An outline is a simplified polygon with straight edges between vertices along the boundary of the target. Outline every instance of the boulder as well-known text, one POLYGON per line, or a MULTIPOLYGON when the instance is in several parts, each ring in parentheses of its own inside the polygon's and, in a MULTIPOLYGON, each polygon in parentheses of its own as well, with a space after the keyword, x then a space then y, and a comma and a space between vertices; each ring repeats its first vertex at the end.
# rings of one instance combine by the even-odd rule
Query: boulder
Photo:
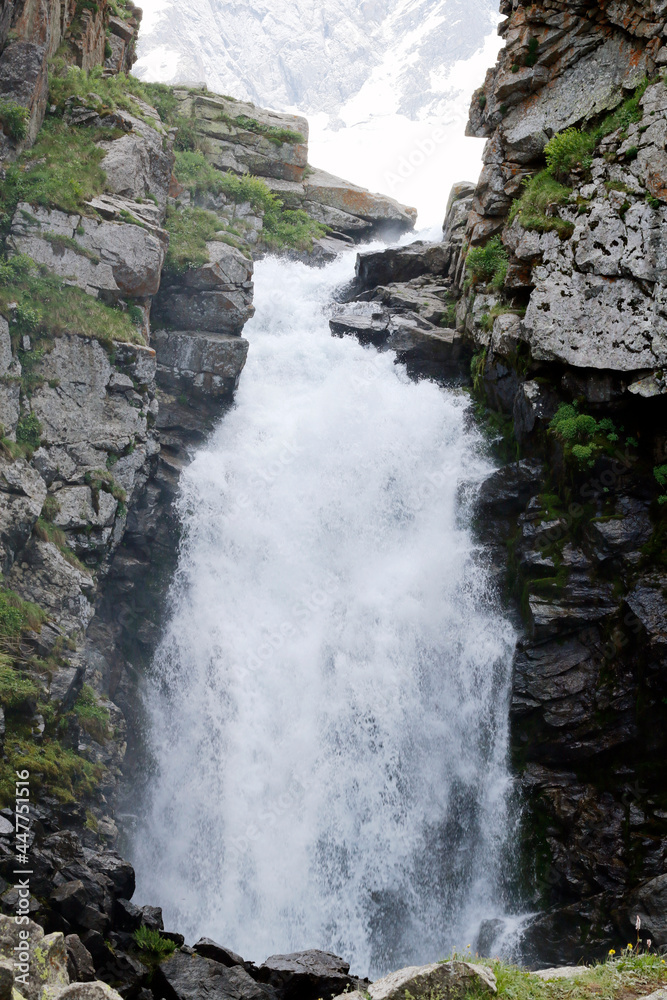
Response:
POLYGON ((640 917, 643 934, 651 938, 654 945, 660 948, 667 945, 667 874, 663 874, 644 883, 637 888, 626 902, 625 908, 628 921, 627 927, 634 926, 636 917, 640 917))
POLYGON ((349 974, 349 964, 339 957, 333 954, 314 949, 307 951, 283 955, 271 955, 259 968, 257 975, 260 980, 269 984, 288 1000, 316 1000, 320 997, 327 1000, 341 993, 344 989, 356 981, 349 974))
POLYGON ((165 1000, 200 1000, 203 995, 210 1000, 274 1000, 276 992, 270 987, 257 982, 242 968, 238 966, 229 967, 195 953, 191 954, 178 950, 173 956, 160 964, 155 973, 155 983, 165 1000))
POLYGON ((245 965, 244 960, 236 953, 218 944, 210 938, 203 937, 198 940, 194 946, 194 951, 206 958, 210 959, 228 967, 245 965))
POLYGON ((463 997, 467 992, 472 991, 493 995, 497 993, 496 979, 492 971, 486 966, 457 961, 449 961, 418 967, 407 967, 392 973, 371 984, 368 988, 371 1000, 405 1000, 406 992, 415 1000, 429 1000, 434 996, 445 998, 463 997))
POLYGON ((23 551, 20 562, 16 562, 6 577, 7 585, 25 599, 38 604, 66 636, 75 633, 83 633, 94 615, 95 582, 91 575, 70 563, 54 544, 33 536, 23 551))
POLYGON ((103 221, 20 203, 12 221, 10 245, 18 253, 24 253, 53 272, 71 280, 85 291, 113 298, 150 296, 157 293, 168 242, 167 233, 157 227, 150 231, 144 226, 118 221, 103 221))
POLYGON ((329 207, 364 220, 370 227, 397 233, 413 229, 417 218, 417 210, 401 205, 390 197, 372 193, 367 190, 319 169, 313 169, 304 180, 306 201, 329 207))
POLYGON ((57 990, 68 985, 67 956, 64 935, 59 932, 45 935, 42 927, 30 920, 27 925, 18 925, 13 917, 0 915, 0 959, 15 960, 19 945, 23 945, 23 939, 20 935, 21 931, 28 930, 27 946, 29 970, 27 974, 15 971, 15 986, 26 1000, 40 1000, 48 995, 46 990, 57 990))
POLYGON ((122 1000, 121 995, 104 982, 96 980, 91 982, 77 982, 61 988, 51 987, 44 991, 43 1000, 122 1000))
POLYGON ((220 333, 197 333, 187 330, 156 330, 153 335, 158 361, 158 378, 160 385, 171 390, 193 392, 202 396, 221 397, 230 395, 236 388, 247 357, 248 343, 244 338, 220 333))
POLYGON ((166 132, 159 120, 154 118, 155 110, 142 103, 142 109, 151 120, 152 125, 126 112, 119 112, 128 128, 128 134, 116 139, 97 143, 106 154, 101 165, 106 174, 106 192, 134 200, 151 196, 156 199, 161 210, 165 210, 172 170, 172 156, 165 146, 166 132))
POLYGON ((77 934, 70 934, 65 939, 67 953, 68 973, 71 982, 89 982, 95 980, 95 972, 93 960, 90 953, 83 944, 77 934))
POLYGON ((355 295, 379 285, 386 285, 393 282, 405 282, 425 274, 442 275, 446 273, 449 252, 446 244, 438 243, 431 244, 419 241, 404 247, 391 247, 385 250, 359 254, 357 258, 353 288, 355 295))

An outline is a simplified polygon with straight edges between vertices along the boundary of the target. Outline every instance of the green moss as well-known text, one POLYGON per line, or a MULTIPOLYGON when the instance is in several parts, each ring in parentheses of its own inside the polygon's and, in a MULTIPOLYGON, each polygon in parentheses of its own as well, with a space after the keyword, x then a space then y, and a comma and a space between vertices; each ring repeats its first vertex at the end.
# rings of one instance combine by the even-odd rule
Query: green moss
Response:
POLYGON ((54 275, 45 267, 36 265, 30 258, 21 255, 0 262, 0 313, 13 323, 15 312, 9 305, 18 302, 19 310, 31 310, 33 330, 48 337, 72 334, 91 337, 106 343, 117 341, 141 344, 145 343, 143 336, 127 315, 119 309, 107 305, 54 275))
POLYGON ((85 474, 85 481, 91 488, 93 496, 93 503, 96 509, 98 509, 100 491, 108 493, 121 503, 125 502, 127 498, 126 491, 117 483, 112 474, 108 469, 97 469, 85 474))
POLYGON ((294 249, 300 251, 310 251, 314 241, 320 239, 328 232, 328 228, 316 222, 303 210, 288 210, 283 208, 282 203, 278 201, 275 206, 265 213, 263 223, 263 229, 260 235, 261 241, 269 250, 294 249))
POLYGON ((4 654, 0 654, 0 704, 6 713, 20 712, 35 702, 39 696, 40 690, 36 683, 28 676, 16 667, 10 657, 4 654))
POLYGON ((502 288, 507 271, 508 263, 508 254, 499 236, 494 236, 483 246, 470 248, 466 257, 466 272, 473 283, 486 282, 497 288, 502 288))
POLYGON ((175 275, 184 274, 187 270, 199 268, 210 260, 205 243, 221 239, 222 222, 214 213, 198 208, 189 207, 181 210, 168 208, 165 226, 170 235, 169 249, 165 261, 165 273, 175 275))
POLYGON ((91 686, 84 684, 81 692, 75 703, 73 711, 83 729, 99 743, 105 742, 109 733, 110 719, 109 712, 104 706, 100 705, 96 694, 91 686))
POLYGON ((0 589, 0 638, 18 638, 23 632, 36 631, 46 619, 46 615, 38 605, 25 601, 12 591, 5 589, 0 589))
POLYGON ((576 166, 590 166, 591 156, 595 143, 592 135, 574 128, 569 128, 551 137, 545 148, 545 156, 549 173, 555 178, 567 177, 576 166))
POLYGON ((10 804, 15 797, 15 771, 25 769, 29 771, 33 792, 53 795, 62 803, 80 802, 95 792, 104 773, 102 766, 92 764, 73 751, 52 740, 47 739, 39 745, 28 739, 8 735, 5 744, 5 759, 0 765, 0 801, 4 805, 10 804))
MULTIPOLYGON (((667 463, 659 466, 654 466, 653 473, 655 478, 659 485, 663 488, 667 487, 667 463)), ((667 494, 663 494, 658 497, 658 502, 661 506, 667 504, 667 494)))
POLYGON ((49 78, 49 103, 56 108, 56 114, 64 114, 66 100, 77 96, 86 107, 92 107, 102 118, 117 109, 123 110, 137 117, 143 117, 141 110, 135 99, 138 98, 150 104, 149 88, 135 77, 124 73, 104 76, 103 67, 99 66, 87 71, 55 60, 49 78), (91 100, 90 94, 95 94, 98 100, 91 100))
POLYGON ((595 144, 599 144, 600 140, 620 128, 624 132, 632 124, 638 123, 643 117, 640 101, 649 83, 649 79, 645 79, 635 90, 633 95, 625 100, 622 104, 609 114, 592 130, 591 134, 595 144))
POLYGON ((537 38, 531 37, 528 44, 528 51, 524 59, 524 66, 531 67, 536 64, 538 57, 539 43, 537 38))

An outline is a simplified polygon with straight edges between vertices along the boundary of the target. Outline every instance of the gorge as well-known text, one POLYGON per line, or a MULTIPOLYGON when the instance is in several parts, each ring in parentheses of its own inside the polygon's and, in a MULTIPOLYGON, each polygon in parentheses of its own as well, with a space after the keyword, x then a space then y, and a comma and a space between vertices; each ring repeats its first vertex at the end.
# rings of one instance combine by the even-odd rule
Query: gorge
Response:
MULTIPOLYGON (((2 477, 0 481, 2 772, 0 949, 7 960, 16 945, 13 913, 31 916, 31 982, 10 981, 27 1000, 192 1000, 205 994, 247 1000, 330 1000, 347 989, 380 1000, 502 992, 506 967, 455 961, 430 969, 418 991, 359 979, 454 954, 502 955, 533 967, 602 959, 628 940, 650 960, 667 944, 665 745, 665 325, 666 27, 661 3, 503 2, 500 58, 472 99, 468 131, 487 140, 480 181, 454 185, 441 232, 414 234, 415 211, 310 165, 307 120, 196 86, 145 84, 129 75, 141 14, 131 3, 6 1, 1 20, 2 258, 0 262, 2 477), (15 840, 17 774, 31 782, 31 831, 15 840), (29 892, 16 883, 17 842, 30 859, 29 892)), ((657 956, 654 977, 612 997, 641 997, 665 979, 657 956)))

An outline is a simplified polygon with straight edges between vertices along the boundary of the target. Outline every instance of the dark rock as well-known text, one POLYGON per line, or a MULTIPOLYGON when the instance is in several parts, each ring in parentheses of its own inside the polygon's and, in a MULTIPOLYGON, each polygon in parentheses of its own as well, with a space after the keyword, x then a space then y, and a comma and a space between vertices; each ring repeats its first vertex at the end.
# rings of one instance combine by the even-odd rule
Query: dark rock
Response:
POLYGON ((142 916, 141 921, 142 925, 151 930, 157 930, 162 931, 164 927, 161 908, 147 905, 140 908, 142 916))
POLYGON ((171 957, 161 964, 155 972, 155 983, 160 995, 168 1000, 201 1000, 202 995, 211 1000, 274 1000, 276 994, 272 988, 257 982, 242 968, 238 966, 229 967, 197 954, 190 955, 183 952, 177 952, 171 957))
POLYGON ((70 922, 74 922, 84 911, 88 904, 89 897, 81 880, 73 880, 55 889, 51 895, 51 901, 54 907, 70 922))
POLYGON ((664 657, 667 652, 667 600, 665 596, 667 589, 667 580, 663 578, 649 578, 639 582, 626 598, 626 603, 639 622, 649 641, 650 647, 664 657))
POLYGON ((133 895, 135 888, 135 874, 132 865, 114 851, 95 852, 85 849, 84 854, 87 865, 92 871, 105 876, 110 880, 114 896, 129 900, 133 895))
POLYGON ((605 898, 601 893, 572 905, 555 908, 539 916, 530 922, 523 932, 520 945, 523 961, 529 968, 541 968, 575 964, 582 961, 602 960, 609 948, 609 942, 616 939, 614 923, 609 915, 605 898))
POLYGON ((316 1000, 320 997, 327 1000, 343 992, 346 987, 354 985, 355 981, 349 974, 349 964, 339 957, 333 954, 314 949, 285 955, 272 955, 259 967, 258 975, 262 981, 268 983, 290 1000, 316 1000))
POLYGON ((544 471, 541 461, 525 459, 505 466, 494 473, 483 482, 480 488, 477 503, 478 516, 483 520, 506 515, 517 514, 524 510, 531 496, 540 491, 544 484, 544 471))
POLYGON ((354 295, 379 285, 386 285, 393 282, 405 282, 425 274, 444 275, 449 259, 449 249, 445 243, 433 243, 417 242, 405 247, 390 248, 381 251, 359 254, 357 258, 353 288, 354 295))
POLYGON ((218 944, 210 938, 203 937, 197 941, 193 947, 195 952, 203 956, 228 967, 245 965, 244 960, 238 955, 232 951, 218 944))
POLYGON ((6 47, 0 56, 0 96, 7 100, 12 100, 30 110, 29 141, 33 142, 42 123, 46 107, 48 86, 47 65, 47 53, 44 46, 28 41, 18 40, 6 47))
POLYGON ((65 939, 67 954, 68 973, 71 981, 86 982, 91 981, 95 979, 95 969, 92 956, 77 934, 70 934, 65 939))
POLYGON ((642 929, 652 941, 657 948, 667 945, 667 873, 642 884, 628 899, 625 908, 628 923, 624 929, 630 930, 635 924, 636 917, 640 916, 642 929))

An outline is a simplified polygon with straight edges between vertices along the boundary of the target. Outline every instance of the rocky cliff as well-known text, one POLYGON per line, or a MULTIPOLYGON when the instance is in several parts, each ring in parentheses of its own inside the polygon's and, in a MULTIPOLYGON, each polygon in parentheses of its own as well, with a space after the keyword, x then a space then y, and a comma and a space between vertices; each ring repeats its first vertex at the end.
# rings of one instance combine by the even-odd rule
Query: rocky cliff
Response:
MULTIPOLYGON (((525 933, 521 949, 527 961, 570 961, 602 954, 616 934, 625 935, 638 913, 652 942, 667 944, 666 905, 667 813, 664 776, 667 690, 667 579, 664 560, 666 459, 665 414, 665 334, 667 131, 665 5, 648 3, 502 3, 504 50, 473 99, 468 133, 487 138, 483 171, 476 185, 459 185, 451 194, 442 244, 360 257, 352 296, 360 303, 333 321, 333 328, 394 346, 397 327, 411 326, 437 345, 449 370, 467 350, 472 352, 472 389, 478 412, 507 464, 481 489, 478 528, 503 591, 520 620, 523 635, 517 650, 512 708, 513 750, 524 806, 524 862, 517 893, 525 907, 546 911, 525 933)), ((499 925, 482 932, 490 949, 499 925)))

